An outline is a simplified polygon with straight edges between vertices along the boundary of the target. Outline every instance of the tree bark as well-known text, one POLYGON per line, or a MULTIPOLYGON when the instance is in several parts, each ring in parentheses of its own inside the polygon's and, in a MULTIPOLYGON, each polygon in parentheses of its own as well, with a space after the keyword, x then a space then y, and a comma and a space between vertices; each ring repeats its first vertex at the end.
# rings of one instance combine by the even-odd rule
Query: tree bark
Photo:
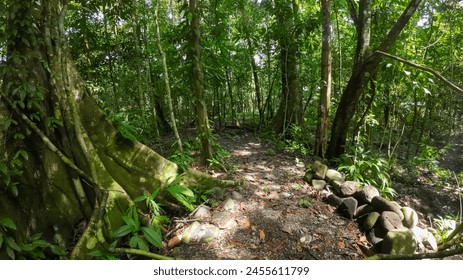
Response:
MULTIPOLYGON (((51 242, 59 238, 65 242, 61 245, 68 249, 74 245, 74 229, 83 219, 88 225, 71 254, 71 258, 89 258, 88 253, 98 248, 111 239, 113 231, 124 224, 121 218, 132 203, 132 198, 152 192, 180 175, 182 171, 174 164, 139 142, 126 139, 117 132, 98 106, 76 70, 66 45, 64 22, 67 0, 24 1, 10 0, 7 5, 9 18, 6 31, 8 35, 6 73, 3 77, 0 104, 0 119, 12 122, 12 126, 0 128, 0 152, 4 157, 1 162, 9 168, 12 183, 0 186, 0 212, 2 216, 11 218, 17 225, 15 240, 22 242, 38 232, 43 232, 42 238, 51 242), (27 154, 21 165, 12 166, 19 150, 27 154), (13 166, 18 170, 13 173, 13 166)), ((187 170, 180 184, 193 187, 230 186, 232 182, 219 182, 197 171, 187 170)))
MULTIPOLYGON (((355 113, 360 96, 366 87, 369 80, 375 74, 382 59, 381 55, 375 52, 371 53, 370 48, 371 8, 371 0, 360 0, 359 5, 359 11, 355 10, 354 4, 350 1, 349 9, 351 12, 353 20, 356 25, 357 35, 357 46, 354 64, 351 76, 346 87, 343 92, 339 105, 336 112, 331 131, 331 136, 326 155, 330 160, 338 157, 344 153, 345 146, 350 124, 355 113)), ((387 52, 395 41, 418 7, 422 0, 411 0, 397 21, 383 40, 378 48, 379 51, 387 52)))
POLYGON ((321 86, 319 104, 319 115, 317 127, 315 146, 314 154, 320 157, 324 158, 324 156, 328 139, 329 111, 331 95, 332 69, 331 44, 331 32, 330 9, 330 0, 321 0, 323 25, 322 32, 322 51, 321 60, 322 64, 321 73, 321 86))
POLYGON ((202 148, 201 149, 200 161, 202 165, 207 165, 209 159, 212 159, 213 155, 212 132, 209 123, 207 112, 207 108, 203 92, 203 76, 200 59, 201 52, 200 37, 200 18, 198 8, 198 0, 189 0, 189 12, 192 17, 189 23, 190 33, 190 48, 191 50, 190 57, 192 64, 192 78, 194 97, 195 95, 196 112, 198 124, 198 130, 202 148))
POLYGON ((183 145, 177 128, 177 124, 174 111, 172 99, 171 94, 171 89, 170 84, 169 73, 167 65, 166 55, 162 47, 161 42, 160 30, 158 18, 159 0, 157 0, 155 8, 155 24, 157 40, 157 47, 162 59, 163 71, 164 76, 163 77, 168 105, 170 113, 170 118, 172 126, 173 131, 177 141, 177 145, 180 151, 183 151, 183 145))
POLYGON ((280 53, 281 80, 281 96, 280 103, 272 124, 275 132, 284 135, 287 129, 292 125, 299 125, 303 123, 302 108, 302 98, 299 86, 297 57, 298 49, 297 35, 298 33, 295 29, 295 24, 294 17, 296 17, 298 12, 298 6, 296 2, 289 3, 282 3, 282 1, 276 1, 277 19, 281 27, 287 29, 281 31, 279 42, 281 50, 280 53))

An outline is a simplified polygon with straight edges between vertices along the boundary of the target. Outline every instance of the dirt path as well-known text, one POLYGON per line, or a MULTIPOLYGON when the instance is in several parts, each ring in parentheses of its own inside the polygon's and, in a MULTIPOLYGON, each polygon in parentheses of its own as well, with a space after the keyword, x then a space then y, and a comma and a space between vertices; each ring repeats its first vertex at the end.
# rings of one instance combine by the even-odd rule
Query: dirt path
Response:
MULTIPOLYGON (((184 230, 197 220, 206 227, 219 229, 217 236, 210 243, 198 242, 182 243, 167 253, 185 259, 352 259, 364 258, 359 246, 366 245, 366 241, 355 222, 343 218, 334 213, 332 207, 322 202, 321 195, 302 180, 305 168, 303 163, 296 156, 279 151, 275 151, 252 134, 239 132, 235 134, 227 133, 219 139, 220 145, 232 153, 227 162, 235 168, 232 179, 246 182, 242 188, 226 191, 219 206, 210 209, 199 219, 182 218, 177 221, 177 229, 184 230)), ((226 176, 217 172, 216 176, 226 176)))
MULTIPOLYGON (((222 178, 231 176, 233 180, 246 182, 240 188, 226 190, 224 194, 217 195, 217 204, 212 207, 202 207, 196 213, 202 212, 201 215, 176 218, 171 233, 165 237, 167 242, 171 242, 176 239, 176 234, 183 233, 198 224, 197 231, 214 236, 207 242, 192 239, 189 243, 177 243, 167 250, 164 254, 184 259, 317 259, 326 260, 349 259, 363 259, 365 248, 369 246, 364 235, 359 229, 356 222, 341 217, 335 213, 333 208, 323 202, 323 194, 302 180, 305 168, 301 159, 292 154, 276 150, 252 133, 247 133, 241 130, 230 130, 221 134, 218 140, 221 146, 230 152, 227 162, 232 172, 226 173, 217 173, 213 175, 222 178)), ((410 206, 418 212, 421 227, 432 227, 432 220, 450 214, 457 214, 459 210, 458 194, 453 185, 446 188, 437 188, 432 172, 424 173, 417 179, 406 174, 393 182, 393 187, 399 193, 395 199, 401 206, 410 206)), ((443 160, 441 165, 456 172, 463 172, 463 143, 463 134, 443 160)))

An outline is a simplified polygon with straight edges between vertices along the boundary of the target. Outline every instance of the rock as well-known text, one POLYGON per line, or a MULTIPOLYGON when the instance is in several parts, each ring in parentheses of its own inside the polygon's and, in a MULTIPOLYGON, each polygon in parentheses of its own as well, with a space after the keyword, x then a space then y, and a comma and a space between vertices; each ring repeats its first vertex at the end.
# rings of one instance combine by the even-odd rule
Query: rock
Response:
POLYGON ((380 194, 377 188, 373 186, 369 185, 365 185, 361 190, 357 192, 354 196, 358 199, 359 203, 371 203, 371 201, 375 196, 379 196, 380 194))
POLYGON ((183 243, 189 243, 197 233, 198 228, 199 230, 200 224, 198 221, 195 221, 187 227, 187 228, 184 232, 181 239, 183 243))
POLYGON ((225 210, 229 211, 233 211, 235 208, 236 204, 233 198, 229 197, 223 202, 223 204, 222 205, 225 210))
POLYGON ((231 197, 235 200, 241 200, 243 199, 243 195, 240 193, 236 191, 232 191, 231 197))
POLYGON ((354 216, 357 208, 358 203, 356 199, 352 197, 348 197, 348 198, 343 199, 341 204, 338 206, 337 211, 340 215, 344 217, 349 219, 353 219, 354 216))
POLYGON ((396 213, 400 218, 400 220, 402 220, 404 216, 401 210, 400 209, 402 208, 380 196, 374 196, 371 201, 371 205, 374 209, 374 211, 381 213, 385 211, 391 211, 396 213))
POLYGON ((339 181, 341 182, 345 180, 344 176, 339 172, 333 169, 329 169, 326 171, 325 178, 326 180, 331 182, 334 181, 339 181))
POLYGON ((380 216, 380 213, 376 212, 372 212, 369 214, 368 215, 363 224, 365 230, 368 231, 372 230, 378 221, 380 216))
POLYGON ((220 232, 219 228, 214 226, 212 226, 207 228, 206 228, 204 232, 201 237, 201 241, 206 243, 211 241, 219 236, 220 232))
POLYGON ((415 227, 411 229, 411 230, 417 242, 417 243, 422 244, 424 248, 425 247, 433 251, 437 251, 438 246, 437 243, 436 239, 433 234, 426 229, 424 229, 417 227, 415 227))
POLYGON ((327 165, 324 164, 319 161, 315 161, 312 166, 312 169, 314 173, 314 178, 317 179, 325 179, 325 176, 328 169, 327 165))
POLYGON ((360 184, 359 182, 353 181, 347 181, 340 185, 340 187, 339 192, 342 197, 347 197, 351 196, 359 190, 360 184))
POLYGON ((224 229, 225 228, 232 228, 237 225, 236 221, 232 218, 231 214, 224 212, 216 212, 211 218, 211 222, 215 224, 220 228, 224 229))
POLYGON ((409 255, 415 252, 417 247, 417 243, 411 231, 405 227, 401 229, 395 229, 388 232, 385 237, 383 241, 382 248, 382 253, 388 254, 399 255, 409 255))
POLYGON ((357 218, 359 218, 369 214, 369 213, 373 212, 374 209, 373 208, 370 204, 364 204, 359 206, 358 207, 355 216, 357 218))
POLYGON ((205 205, 200 205, 195 212, 193 216, 195 218, 202 218, 209 217, 210 215, 210 210, 211 208, 205 205))
POLYGON ((314 177, 314 174, 312 170, 307 170, 304 176, 303 180, 309 184, 311 184, 312 181, 314 177))
POLYGON ((294 195, 290 194, 292 193, 287 192, 283 192, 282 191, 281 196, 285 198, 289 198, 294 195))
POLYGON ((332 185, 334 188, 335 189, 340 189, 341 185, 346 181, 342 180, 333 180, 335 181, 331 181, 332 185))
POLYGON ((313 179, 312 182, 312 186, 317 190, 323 190, 325 188, 326 184, 327 184, 325 180, 315 179, 313 179))
POLYGON ((325 200, 326 203, 334 207, 337 207, 342 203, 343 199, 333 194, 330 194, 325 200))
POLYGON ((416 212, 416 211, 409 207, 402 207, 401 210, 404 216, 404 218, 402 222, 404 226, 410 229, 411 229, 417 226, 419 219, 418 221, 418 216, 416 212))
POLYGON ((374 228, 373 230, 369 231, 367 236, 367 240, 374 246, 383 241, 383 238, 378 237, 374 228))
POLYGON ((390 211, 383 211, 380 216, 380 221, 384 229, 390 231, 392 230, 404 228, 402 221, 398 215, 394 212, 390 211))

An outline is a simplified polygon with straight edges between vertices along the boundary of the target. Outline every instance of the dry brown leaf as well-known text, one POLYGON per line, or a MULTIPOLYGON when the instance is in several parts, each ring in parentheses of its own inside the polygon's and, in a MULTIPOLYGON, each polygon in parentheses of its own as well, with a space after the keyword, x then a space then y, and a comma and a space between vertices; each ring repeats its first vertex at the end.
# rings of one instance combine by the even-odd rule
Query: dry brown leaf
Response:
POLYGON ((338 242, 338 247, 341 249, 345 249, 346 245, 345 246, 344 240, 343 242, 342 240, 338 242))
POLYGON ((368 243, 368 241, 366 237, 367 236, 362 235, 359 239, 358 242, 363 243, 368 243))
POLYGON ((284 232, 290 234, 291 236, 293 231, 291 227, 287 225, 283 226, 281 230, 284 232))
POLYGON ((246 245, 237 241, 231 240, 230 238, 229 242, 235 246, 239 247, 243 247, 246 246, 246 245))
POLYGON ((175 236, 169 240, 168 245, 166 245, 170 248, 171 248, 179 244, 180 242, 181 244, 181 237, 178 235, 175 236))
POLYGON ((262 230, 260 230, 259 235, 260 240, 263 241, 265 240, 265 232, 262 230))
POLYGON ((252 225, 251 228, 251 229, 254 233, 257 229, 256 226, 252 225))
POLYGON ((242 227, 245 228, 249 228, 251 225, 250 221, 247 219, 245 219, 242 223, 242 227))

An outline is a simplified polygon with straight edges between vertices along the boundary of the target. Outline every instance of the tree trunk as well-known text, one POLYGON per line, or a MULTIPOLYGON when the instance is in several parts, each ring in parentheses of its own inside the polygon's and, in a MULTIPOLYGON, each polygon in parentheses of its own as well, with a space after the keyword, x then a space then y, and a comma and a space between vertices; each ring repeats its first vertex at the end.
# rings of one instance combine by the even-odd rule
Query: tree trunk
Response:
POLYGON ((295 29, 294 15, 298 13, 298 4, 294 1, 290 4, 276 1, 277 19, 281 26, 290 29, 284 31, 284 34, 280 34, 280 50, 281 84, 281 97, 279 107, 273 120, 273 128, 275 132, 284 135, 287 129, 292 125, 299 125, 303 123, 302 110, 302 96, 299 88, 297 56, 298 51, 297 32, 295 29))
POLYGON ((200 41, 200 16, 198 10, 198 0, 189 0, 189 12, 192 16, 191 22, 189 22, 190 34, 190 48, 191 50, 190 57, 192 64, 192 76, 193 90, 195 98, 196 109, 196 113, 198 124, 198 132, 202 147, 201 150, 200 160, 203 165, 207 165, 209 159, 212 159, 213 155, 212 134, 209 123, 206 103, 203 94, 203 76, 200 59, 201 50, 200 41))
POLYGON ((321 59, 322 63, 321 74, 321 86, 319 104, 319 114, 316 137, 314 154, 323 158, 326 148, 328 137, 329 110, 331 95, 332 68, 331 47, 331 32, 330 9, 330 0, 322 0, 321 5, 323 23, 322 32, 322 52, 321 59))
POLYGON ((161 43, 160 30, 158 19, 159 0, 157 0, 155 8, 155 24, 157 40, 157 47, 162 59, 163 71, 163 77, 168 105, 170 113, 170 118, 172 126, 173 131, 177 141, 177 145, 180 151, 183 151, 183 145, 177 128, 177 124, 176 120, 172 101, 170 84, 169 73, 167 66, 166 54, 163 50, 161 43))
MULTIPOLYGON (((331 131, 331 136, 326 155, 330 160, 338 157, 344 153, 345 146, 350 124, 355 113, 360 96, 366 87, 369 80, 375 74, 382 59, 381 55, 375 52, 371 53, 370 48, 371 8, 371 0, 360 0, 358 12, 355 9, 355 5, 352 0, 348 1, 351 13, 357 32, 357 46, 353 70, 347 85, 343 93, 335 115, 331 131)), ((398 38, 398 36, 416 10, 422 0, 411 0, 406 8, 384 39, 378 48, 378 50, 386 52, 398 38)))
MULTIPOLYGON (((67 0, 24 1, 10 0, 7 6, 9 15, 6 32, 8 34, 6 72, 3 76, 0 104, 0 120, 13 122, 8 128, 3 126, 0 131, 0 155, 5 155, 0 164, 7 168, 7 172, 2 168, 2 180, 8 173, 12 178, 0 187, 0 212, 2 217, 9 217, 17 224, 17 230, 14 237, 17 241, 25 241, 37 232, 43 232, 42 238, 51 242, 58 239, 63 240, 62 246, 68 248, 73 246, 74 229, 79 222, 86 221, 87 227, 72 252, 71 258, 89 258, 88 253, 111 241, 113 231, 123 224, 122 218, 134 198, 159 188, 180 174, 178 167, 141 143, 123 138, 112 126, 98 106, 77 71, 66 47, 64 23, 67 0), (19 151, 23 159, 16 157, 19 151)), ((210 187, 214 180, 204 174, 189 169, 181 182, 186 186, 210 187)))

